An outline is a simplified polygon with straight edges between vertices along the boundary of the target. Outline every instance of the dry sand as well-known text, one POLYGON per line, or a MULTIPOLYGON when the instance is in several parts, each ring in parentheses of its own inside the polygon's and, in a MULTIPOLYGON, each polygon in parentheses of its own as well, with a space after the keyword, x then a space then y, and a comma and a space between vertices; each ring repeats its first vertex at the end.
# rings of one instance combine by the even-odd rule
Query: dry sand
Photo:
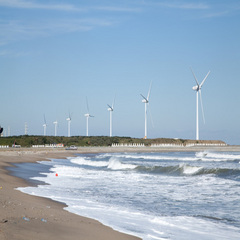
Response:
POLYGON ((76 153, 99 152, 141 152, 146 151, 150 152, 171 151, 201 151, 205 150, 212 151, 240 151, 240 146, 229 146, 227 147, 203 148, 198 147, 194 148, 120 148, 103 147, 80 148, 76 151, 69 151, 62 149, 28 149, 24 148, 20 149, 0 149, 0 240, 50 240, 74 239, 83 240, 119 240, 124 239, 129 240, 138 238, 115 231, 108 227, 103 225, 97 221, 76 215, 63 210, 64 204, 56 202, 46 198, 37 197, 25 194, 15 189, 18 187, 28 186, 30 184, 16 177, 11 176, 5 168, 13 165, 11 163, 30 162, 35 162, 41 160, 45 160, 49 158, 59 158, 68 157, 76 153))

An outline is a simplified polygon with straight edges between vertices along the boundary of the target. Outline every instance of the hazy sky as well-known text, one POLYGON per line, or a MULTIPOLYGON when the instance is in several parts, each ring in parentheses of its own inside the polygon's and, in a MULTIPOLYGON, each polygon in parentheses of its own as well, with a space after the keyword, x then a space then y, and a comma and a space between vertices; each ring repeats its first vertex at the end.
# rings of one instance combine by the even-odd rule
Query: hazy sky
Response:
POLYGON ((71 135, 86 135, 86 95, 89 103, 90 113, 96 117, 89 119, 89 135, 109 135, 109 114, 106 104, 111 104, 116 94, 113 116, 113 135, 120 136, 144 137, 144 107, 140 94, 146 95, 151 81, 152 85, 150 104, 153 125, 148 117, 148 138, 164 137, 172 138, 195 139, 195 129, 196 93, 191 88, 196 84, 190 69, 191 65, 200 83, 210 69, 210 74, 203 86, 202 93, 206 123, 204 124, 200 113, 200 139, 219 139, 231 144, 240 144, 240 17, 240 0, 234 0, 162 0, 87 0, 83 1, 65 0, 0 0, 0 73, 1 95, 0 123, 6 130, 9 126, 11 135, 24 134, 24 123, 28 123, 28 134, 43 134, 44 113, 46 117, 48 135, 54 135, 54 120, 59 122, 58 135, 67 135, 67 115, 72 112, 71 135))

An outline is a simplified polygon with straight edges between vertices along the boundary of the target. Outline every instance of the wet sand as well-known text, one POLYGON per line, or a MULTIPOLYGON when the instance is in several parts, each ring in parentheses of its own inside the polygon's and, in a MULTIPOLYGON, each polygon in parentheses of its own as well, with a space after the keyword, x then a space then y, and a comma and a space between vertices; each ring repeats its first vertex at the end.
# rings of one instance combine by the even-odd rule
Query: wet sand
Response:
POLYGON ((100 147, 78 148, 78 151, 72 150, 68 151, 64 149, 34 149, 30 148, 12 149, 0 149, 0 240, 30 240, 34 239, 38 240, 59 240, 63 239, 80 240, 106 240, 110 239, 119 240, 133 240, 138 238, 126 234, 120 233, 94 220, 76 215, 68 212, 63 209, 65 205, 46 198, 37 197, 22 193, 15 188, 27 186, 31 184, 21 179, 10 175, 6 168, 12 166, 13 163, 30 162, 42 161, 51 158, 62 158, 72 156, 77 153, 121 152, 157 152, 180 151, 233 151, 240 152, 240 146, 225 146, 223 147, 201 147, 181 148, 183 147, 157 148, 127 148, 121 147, 117 148, 107 147, 100 147))

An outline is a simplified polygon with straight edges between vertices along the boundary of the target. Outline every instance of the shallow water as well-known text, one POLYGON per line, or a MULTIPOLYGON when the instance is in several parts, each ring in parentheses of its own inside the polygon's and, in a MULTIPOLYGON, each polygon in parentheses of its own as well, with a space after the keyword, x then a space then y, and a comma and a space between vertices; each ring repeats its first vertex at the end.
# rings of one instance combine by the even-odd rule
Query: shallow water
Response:
MULTIPOLYGON (((23 192, 35 195, 48 197, 58 201, 65 202, 68 206, 66 210, 84 216, 96 219, 104 224, 112 227, 117 230, 147 239, 221 239, 240 239, 240 153, 218 153, 210 152, 192 153, 177 152, 173 153, 119 153, 97 154, 87 154, 65 159, 53 159, 49 162, 45 161, 40 162, 40 166, 44 166, 51 171, 43 171, 40 176, 32 178, 48 184, 35 187, 19 188, 23 192)), ((37 169, 39 164, 35 164, 37 169)))

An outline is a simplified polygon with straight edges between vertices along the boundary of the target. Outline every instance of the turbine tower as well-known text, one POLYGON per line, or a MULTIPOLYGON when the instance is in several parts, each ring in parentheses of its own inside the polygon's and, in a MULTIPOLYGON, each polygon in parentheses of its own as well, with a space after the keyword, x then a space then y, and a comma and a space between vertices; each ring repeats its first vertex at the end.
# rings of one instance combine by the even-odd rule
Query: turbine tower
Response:
POLYGON ((110 113, 110 137, 112 137, 112 115, 114 108, 115 97, 112 104, 112 106, 111 106, 108 104, 107 103, 108 109, 108 110, 110 113))
POLYGON ((57 136, 57 127, 58 123, 57 120, 54 122, 53 123, 55 126, 55 136, 57 136))
POLYGON ((87 113, 83 115, 86 117, 86 136, 90 135, 88 133, 89 118, 90 117, 95 117, 91 115, 90 115, 89 111, 88 100, 86 96, 87 111, 87 113))
POLYGON ((46 136, 46 131, 47 125, 45 115, 44 116, 44 122, 43 126, 44 132, 44 136, 46 136))
POLYGON ((149 103, 149 99, 151 88, 152 83, 151 81, 148 93, 147 98, 141 94, 140 94, 142 97, 143 98, 142 101, 145 105, 145 134, 144 139, 147 139, 147 106, 149 103))
POLYGON ((25 124, 25 135, 28 135, 28 126, 26 121, 25 124))
POLYGON ((70 133, 71 121, 71 116, 69 112, 69 117, 66 119, 68 123, 68 137, 70 137, 70 133))
POLYGON ((209 74, 210 74, 210 70, 207 74, 201 83, 202 84, 199 84, 197 79, 191 67, 191 70, 197 84, 197 85, 192 88, 195 92, 196 90, 196 140, 199 140, 199 118, 198 97, 198 92, 200 95, 200 99, 202 111, 202 115, 204 123, 205 123, 205 120, 203 108, 201 92, 201 89, 209 74))

